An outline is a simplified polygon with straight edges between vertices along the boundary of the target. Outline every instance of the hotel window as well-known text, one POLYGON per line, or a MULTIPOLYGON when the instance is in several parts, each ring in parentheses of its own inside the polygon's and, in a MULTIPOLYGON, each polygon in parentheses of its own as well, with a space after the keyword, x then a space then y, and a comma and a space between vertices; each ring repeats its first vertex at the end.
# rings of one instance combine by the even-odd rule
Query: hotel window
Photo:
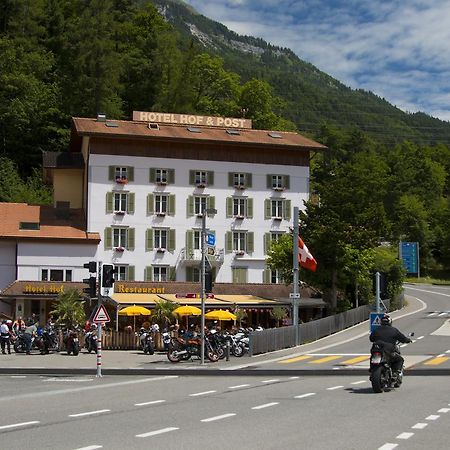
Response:
POLYGON ((108 177, 110 181, 115 181, 120 184, 125 183, 129 181, 134 181, 134 168, 129 166, 109 166, 108 171, 108 177))
POLYGON ((135 231, 133 228, 123 227, 109 227, 105 229, 105 238, 104 240, 105 250, 113 249, 117 251, 130 250, 134 250, 135 242, 135 231))
POLYGON ((153 266, 153 281, 163 282, 168 281, 168 274, 169 268, 166 266, 153 266))
POLYGON ((174 184, 175 180, 175 170, 166 168, 150 168, 150 172, 149 179, 150 183, 155 183, 159 185, 174 184))
POLYGON ((197 215, 202 215, 203 213, 207 208, 207 197, 199 196, 194 196, 194 214, 197 215))
POLYGON ((254 233, 247 231, 231 231, 226 233, 225 240, 225 250, 227 253, 234 252, 237 254, 250 253, 254 252, 254 233))
POLYGON ((190 170, 189 174, 189 178, 190 184, 199 187, 203 187, 210 186, 214 184, 214 172, 212 171, 190 170))
POLYGON ((166 229, 155 229, 154 232, 154 244, 156 248, 166 249, 167 247, 167 234, 168 234, 166 229))
POLYGON ((275 198, 277 199, 267 199, 264 201, 265 207, 265 219, 276 219, 280 220, 282 219, 287 220, 291 220, 291 200, 283 199, 275 198))
POLYGON ((127 192, 108 192, 106 195, 106 213, 125 214, 134 214, 135 194, 127 192))
POLYGON ((189 282, 200 282, 200 280, 201 272, 199 268, 195 267, 186 267, 186 281, 189 282))
POLYGON ((69 282, 72 281, 72 270, 54 269, 42 269, 41 272, 41 281, 65 281, 69 282))
POLYGON ((263 275, 263 282, 267 284, 279 284, 283 283, 283 280, 281 275, 281 271, 277 270, 265 269, 263 275))
POLYGON ((272 242, 275 242, 285 233, 281 232, 268 232, 264 234, 264 254, 267 254, 271 247, 272 242))
POLYGON ((150 281, 159 282, 176 281, 176 268, 173 266, 154 265, 145 267, 144 272, 144 280, 148 282, 150 281))
POLYGON ((252 173, 230 172, 228 174, 228 183, 230 187, 233 187, 237 189, 243 189, 247 188, 252 187, 252 173))
MULTIPOLYGON (((186 236, 185 259, 197 259, 200 257, 201 243, 201 230, 186 230, 186 236)), ((215 236, 215 231, 209 229, 205 231, 209 234, 214 234, 215 236)))
POLYGON ((248 269, 246 268, 242 268, 232 267, 232 282, 236 284, 242 284, 247 283, 247 275, 248 269))
POLYGON ((205 209, 215 209, 215 197, 211 196, 188 196, 187 201, 187 215, 188 217, 196 215, 200 217, 205 209))
POLYGON ((275 190, 280 190, 289 189, 290 187, 290 178, 288 175, 268 174, 267 177, 267 188, 269 188, 275 190))
POLYGON ((175 215, 175 195, 153 193, 147 195, 147 215, 175 215))
POLYGON ((116 272, 115 277, 116 281, 134 281, 134 266, 124 265, 115 265, 116 270, 117 268, 117 274, 116 272))
POLYGON ((175 250, 175 239, 176 235, 175 233, 175 229, 161 228, 155 228, 151 229, 146 229, 146 251, 153 251, 151 250, 163 251, 167 250, 171 252, 175 250))
POLYGON ((226 200, 226 213, 227 217, 244 218, 253 218, 253 199, 245 197, 228 197, 226 200))

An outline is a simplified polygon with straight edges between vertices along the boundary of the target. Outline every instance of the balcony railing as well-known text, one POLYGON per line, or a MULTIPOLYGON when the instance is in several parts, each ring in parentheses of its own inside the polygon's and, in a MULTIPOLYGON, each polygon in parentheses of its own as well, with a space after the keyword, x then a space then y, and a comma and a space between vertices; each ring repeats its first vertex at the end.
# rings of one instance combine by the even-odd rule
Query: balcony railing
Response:
MULTIPOLYGON (((180 262, 187 264, 192 263, 197 264, 201 262, 201 251, 202 250, 198 249, 187 251, 186 248, 182 248, 180 255, 180 262)), ((224 260, 224 249, 216 249, 215 253, 211 254, 207 253, 207 256, 210 262, 217 265, 222 264, 224 260)))

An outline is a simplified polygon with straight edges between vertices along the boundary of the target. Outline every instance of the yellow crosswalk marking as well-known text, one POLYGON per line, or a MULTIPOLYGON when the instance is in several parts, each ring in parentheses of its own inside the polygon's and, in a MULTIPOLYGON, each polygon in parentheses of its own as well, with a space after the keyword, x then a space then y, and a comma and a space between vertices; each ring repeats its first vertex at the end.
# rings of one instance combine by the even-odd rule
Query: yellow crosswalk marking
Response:
POLYGON ((369 356, 367 355, 363 355, 365 356, 359 356, 342 362, 343 365, 350 365, 358 363, 369 359, 369 356))
POLYGON ((340 355, 331 355, 333 356, 329 356, 318 359, 313 361, 309 361, 310 364, 319 364, 334 360, 343 357, 340 355))
POLYGON ((295 362, 300 361, 311 358, 311 356, 309 355, 303 355, 301 356, 292 358, 280 361, 280 363, 285 364, 291 363, 295 362))
POLYGON ((437 365, 441 364, 450 359, 450 357, 436 357, 424 363, 424 365, 437 365))

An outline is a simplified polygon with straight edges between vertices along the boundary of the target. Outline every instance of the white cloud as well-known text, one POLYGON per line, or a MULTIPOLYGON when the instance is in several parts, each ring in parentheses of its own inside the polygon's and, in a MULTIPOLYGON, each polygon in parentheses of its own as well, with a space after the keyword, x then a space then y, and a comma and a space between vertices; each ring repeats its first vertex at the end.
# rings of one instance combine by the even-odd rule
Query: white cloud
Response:
POLYGON ((212 0, 205 2, 201 0, 186 0, 201 13, 223 23, 238 33, 260 37, 274 44, 292 49, 298 56, 351 87, 370 90, 403 109, 410 111, 420 110, 448 121, 450 114, 448 76, 450 72, 450 0, 355 0, 338 1, 328 0, 212 0))

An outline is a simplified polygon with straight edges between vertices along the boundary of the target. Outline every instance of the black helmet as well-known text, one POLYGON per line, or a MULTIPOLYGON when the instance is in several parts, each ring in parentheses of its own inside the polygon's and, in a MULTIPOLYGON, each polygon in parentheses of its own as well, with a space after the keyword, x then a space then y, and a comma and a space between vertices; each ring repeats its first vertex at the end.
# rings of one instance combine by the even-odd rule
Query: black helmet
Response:
POLYGON ((392 325, 392 320, 388 314, 385 314, 381 319, 381 325, 384 326, 388 326, 392 325))

